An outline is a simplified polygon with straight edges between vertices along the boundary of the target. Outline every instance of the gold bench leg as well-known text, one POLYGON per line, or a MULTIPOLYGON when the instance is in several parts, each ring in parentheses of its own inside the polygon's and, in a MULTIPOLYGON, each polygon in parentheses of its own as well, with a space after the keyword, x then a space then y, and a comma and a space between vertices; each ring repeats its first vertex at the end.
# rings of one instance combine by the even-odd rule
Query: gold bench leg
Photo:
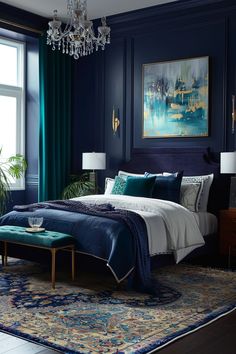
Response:
POLYGON ((3 262, 3 266, 7 266, 7 243, 8 242, 4 241, 4 247, 3 262))
POLYGON ((72 253, 72 279, 74 282, 75 276, 75 249, 73 245, 72 247, 72 251, 71 249, 72 253))
POLYGON ((51 270, 51 274, 52 288, 55 289, 55 275, 56 259, 56 248, 52 248, 51 251, 52 261, 51 270))
POLYGON ((4 250, 4 242, 2 242, 2 267, 4 267, 4 255, 5 257, 4 250))

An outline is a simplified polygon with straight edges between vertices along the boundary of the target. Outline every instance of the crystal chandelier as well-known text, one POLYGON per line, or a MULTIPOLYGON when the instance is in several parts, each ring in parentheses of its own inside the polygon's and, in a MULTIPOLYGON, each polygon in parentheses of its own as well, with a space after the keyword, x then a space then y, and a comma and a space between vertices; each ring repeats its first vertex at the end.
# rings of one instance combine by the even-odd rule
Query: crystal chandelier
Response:
POLYGON ((105 45, 110 43, 110 27, 107 26, 105 16, 101 20, 102 25, 97 28, 98 35, 96 37, 95 35, 92 21, 88 20, 87 11, 87 0, 67 0, 67 13, 68 17, 67 22, 64 27, 58 17, 57 10, 54 10, 53 20, 48 23, 49 27, 47 34, 47 44, 52 46, 52 50, 58 49, 62 51, 62 53, 68 54, 76 59, 93 53, 94 47, 97 51, 100 46, 103 51, 105 49, 105 45))

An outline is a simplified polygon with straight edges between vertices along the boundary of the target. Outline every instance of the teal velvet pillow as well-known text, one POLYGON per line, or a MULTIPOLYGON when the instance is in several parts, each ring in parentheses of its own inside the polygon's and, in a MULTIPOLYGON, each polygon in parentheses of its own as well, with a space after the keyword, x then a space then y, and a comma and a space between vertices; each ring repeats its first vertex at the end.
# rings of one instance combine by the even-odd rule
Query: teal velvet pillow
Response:
POLYGON ((125 188, 123 194, 126 195, 142 197, 151 197, 156 178, 155 176, 151 177, 136 177, 128 176, 126 180, 126 183, 125 188))
POLYGON ((115 194, 122 195, 124 191, 126 184, 126 180, 124 178, 117 176, 116 175, 114 185, 112 189, 111 194, 115 194))

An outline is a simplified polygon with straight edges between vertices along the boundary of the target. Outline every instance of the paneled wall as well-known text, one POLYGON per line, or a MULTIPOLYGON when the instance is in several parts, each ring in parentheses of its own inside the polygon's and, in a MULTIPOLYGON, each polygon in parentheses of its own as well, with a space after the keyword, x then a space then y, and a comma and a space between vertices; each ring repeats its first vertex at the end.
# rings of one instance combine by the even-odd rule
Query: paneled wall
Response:
POLYGON ((112 29, 112 44, 106 47, 105 51, 94 54, 89 58, 81 59, 76 63, 75 92, 79 93, 78 102, 75 106, 74 125, 78 127, 73 133, 73 148, 75 153, 73 157, 73 170, 80 170, 80 156, 83 151, 106 151, 108 156, 108 167, 107 174, 112 176, 123 161, 129 159, 133 150, 144 149, 163 148, 205 148, 210 147, 215 152, 235 150, 235 136, 231 131, 231 95, 235 94, 236 32, 236 2, 232 0, 186 0, 110 17, 108 22, 112 29), (182 138, 142 139, 142 64, 166 61, 202 56, 209 56, 210 69, 209 76, 210 95, 209 105, 210 132, 209 137, 197 138, 182 138), (120 126, 119 133, 113 136, 112 127, 112 113, 113 107, 119 112, 120 126))
MULTIPOLYGON (((141 150, 147 153, 155 148, 193 149, 210 147, 213 152, 230 151, 235 149, 235 136, 232 132, 231 112, 232 112, 231 96, 236 93, 235 79, 236 49, 236 0, 180 0, 176 2, 109 17, 108 22, 112 30, 112 43, 103 50, 74 62, 74 82, 73 105, 74 118, 72 124, 72 134, 71 138, 72 152, 72 172, 77 174, 81 169, 81 160, 82 152, 93 151, 106 151, 108 164, 106 174, 112 176, 124 161, 128 160, 134 151, 141 150), (210 127, 209 137, 202 138, 142 139, 142 65, 148 63, 175 60, 209 55, 210 69, 209 75, 210 91, 209 109, 210 127), (112 131, 112 115, 113 107, 119 116, 120 126, 118 133, 114 135, 112 131)), ((28 63, 29 76, 27 102, 27 157, 30 162, 27 179, 27 192, 20 195, 20 199, 26 202, 35 200, 37 192, 37 146, 34 142, 37 138, 38 120, 38 78, 32 74, 37 66, 38 34, 34 34, 37 38, 28 39, 27 45, 29 50, 28 63)), ((22 34, 31 34, 26 30, 1 22, 1 18, 7 21, 12 21, 41 30, 47 29, 47 19, 18 10, 0 2, 0 27, 13 30, 22 34)))

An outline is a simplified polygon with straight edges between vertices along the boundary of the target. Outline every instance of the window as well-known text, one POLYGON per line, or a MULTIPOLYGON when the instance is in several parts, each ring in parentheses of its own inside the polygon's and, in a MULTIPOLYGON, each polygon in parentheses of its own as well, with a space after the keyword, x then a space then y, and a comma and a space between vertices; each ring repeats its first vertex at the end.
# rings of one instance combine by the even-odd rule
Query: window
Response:
MULTIPOLYGON (((18 153, 24 155, 25 147, 25 89, 24 85, 25 65, 24 59, 25 53, 25 47, 24 43, 6 39, 0 37, 0 147, 2 147, 2 154, 1 159, 4 160, 18 153)), ((11 189, 18 190, 26 188, 24 178, 15 180, 11 178, 11 189)))

